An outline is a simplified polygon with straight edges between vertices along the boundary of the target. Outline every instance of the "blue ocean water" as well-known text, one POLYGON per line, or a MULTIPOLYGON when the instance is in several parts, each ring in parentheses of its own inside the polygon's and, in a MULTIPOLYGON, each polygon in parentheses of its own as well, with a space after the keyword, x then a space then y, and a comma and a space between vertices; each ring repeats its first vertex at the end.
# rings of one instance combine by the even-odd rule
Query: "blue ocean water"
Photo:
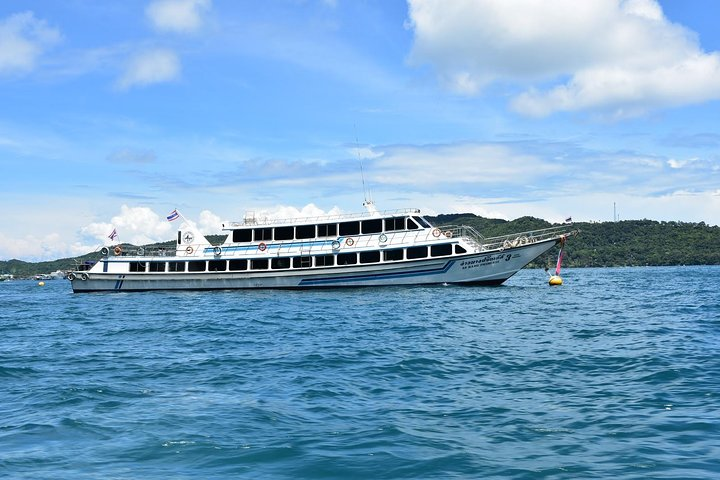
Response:
POLYGON ((674 267, 670 268, 566 269, 563 287, 549 287, 543 270, 523 270, 500 288, 447 286, 308 291, 254 291, 73 294, 67 281, 47 281, 43 288, 30 281, 0 282, 0 477, 16 479, 266 479, 505 478, 531 479, 624 478, 720 479, 720 267, 674 267))

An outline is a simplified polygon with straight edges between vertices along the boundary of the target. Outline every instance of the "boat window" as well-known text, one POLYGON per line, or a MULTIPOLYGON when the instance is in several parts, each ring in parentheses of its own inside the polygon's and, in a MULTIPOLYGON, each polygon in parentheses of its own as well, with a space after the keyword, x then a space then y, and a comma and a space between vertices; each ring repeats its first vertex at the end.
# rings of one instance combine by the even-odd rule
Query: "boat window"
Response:
POLYGON ((317 226, 317 237, 332 237, 337 236, 337 224, 322 224, 317 226))
POLYGON ((424 218, 420 217, 412 217, 413 219, 423 227, 426 228, 432 228, 432 227, 424 218))
POLYGON ((292 240, 294 237, 294 230, 292 226, 288 226, 284 227, 276 227, 274 235, 275 240, 292 240))
POLYGON ((268 259, 253 259, 251 260, 250 261, 250 269, 253 270, 264 270, 268 269, 268 265, 269 265, 268 259))
POLYGON ((407 221, 407 228, 408 230, 412 230, 419 229, 419 228, 418 224, 413 221, 412 219, 408 218, 407 221))
POLYGON ((427 246, 421 246, 417 247, 409 247, 407 250, 407 259, 414 259, 423 258, 427 257, 427 246))
POLYGON ((308 268, 312 266, 312 257, 307 256, 304 256, 300 257, 294 257, 293 260, 293 268, 308 268))
POLYGON ((452 254, 452 245, 447 243, 446 244, 432 245, 431 248, 431 256, 434 257, 447 256, 452 254))
POLYGON ((272 228, 255 228, 254 231, 254 241, 268 241, 272 240, 272 228))
POLYGON ((357 262, 357 254, 355 253, 342 253, 337 255, 337 265, 349 265, 356 264, 357 262))
POLYGON ((181 261, 170 261, 172 262, 168 262, 168 271, 171 272, 184 272, 185 270, 185 262, 181 261))
POLYGON ((296 236, 295 234, 296 239, 304 239, 315 238, 315 225, 303 225, 296 227, 296 236))
POLYGON ((237 229, 233 231, 232 241, 236 243, 243 242, 252 242, 252 229, 237 229))
POLYGON ((385 231, 389 231, 404 230, 405 228, 405 217, 394 217, 385 219, 385 231))
POLYGON ((362 233, 365 234, 379 233, 382 232, 382 219, 374 219, 362 221, 362 233))
POLYGON ((188 262, 188 271, 193 272, 201 272, 206 270, 206 262, 204 261, 192 261, 188 262))
POLYGON ((289 269, 291 260, 289 257, 276 257, 271 260, 271 268, 274 269, 289 269))
POLYGON ((145 272, 146 270, 146 262, 130 262, 129 265, 129 271, 132 272, 145 272))
POLYGON ((149 271, 152 272, 165 272, 166 267, 165 266, 165 262, 149 262, 149 271))
POLYGON ((333 266, 334 264, 334 256, 332 255, 324 255, 320 256, 316 256, 315 259, 315 265, 316 267, 327 266, 333 266))
POLYGON ((391 250, 387 250, 383 251, 384 261, 396 261, 403 260, 403 249, 393 249, 391 250))
POLYGON ((455 254, 462 254, 467 252, 467 250, 460 245, 457 244, 454 246, 455 254))
POLYGON ((229 260, 229 270, 234 271, 248 270, 247 269, 247 260, 245 259, 237 259, 233 260, 229 260))
POLYGON ((371 251, 367 252, 362 252, 359 254, 360 258, 360 263, 363 264, 372 263, 376 263, 380 261, 380 251, 371 251))
POLYGON ((212 260, 208 261, 208 270, 211 271, 225 271, 227 267, 227 262, 224 260, 212 260))
POLYGON ((356 235, 360 233, 360 225, 358 221, 351 222, 343 222, 339 224, 339 234, 342 236, 352 235, 356 235))

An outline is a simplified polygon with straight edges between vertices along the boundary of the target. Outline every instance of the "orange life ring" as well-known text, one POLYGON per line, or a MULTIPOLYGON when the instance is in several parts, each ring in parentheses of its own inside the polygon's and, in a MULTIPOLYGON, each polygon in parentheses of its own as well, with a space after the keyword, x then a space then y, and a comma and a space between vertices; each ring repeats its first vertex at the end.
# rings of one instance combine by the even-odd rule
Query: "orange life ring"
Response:
POLYGON ((352 238, 348 237, 345 242, 348 247, 349 247, 353 246, 355 242, 352 238))
POLYGON ((117 257, 118 256, 122 253, 122 249, 119 245, 114 248, 114 253, 117 257))
POLYGON ((185 253, 189 255, 193 253, 193 247, 189 246, 188 246, 185 251, 187 252, 185 253))
POLYGON ((267 249, 267 245, 263 242, 262 242, 258 245, 258 249, 261 251, 265 251, 267 249))
POLYGON ((437 238, 438 237, 439 237, 441 233, 440 229, 436 228, 432 231, 432 235, 437 238))
POLYGON ((453 235, 451 231, 449 230, 448 230, 443 233, 446 238, 452 238, 453 235))

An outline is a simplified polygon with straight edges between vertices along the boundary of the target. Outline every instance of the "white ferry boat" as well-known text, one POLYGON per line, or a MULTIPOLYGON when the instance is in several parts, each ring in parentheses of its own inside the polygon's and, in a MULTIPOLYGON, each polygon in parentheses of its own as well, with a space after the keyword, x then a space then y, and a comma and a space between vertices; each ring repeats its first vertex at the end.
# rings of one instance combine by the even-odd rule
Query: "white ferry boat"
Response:
POLYGON ((434 226, 416 209, 378 211, 368 201, 365 213, 294 219, 261 221, 252 217, 222 227, 229 234, 222 245, 213 245, 189 222, 184 222, 178 232, 174 250, 145 251, 141 248, 129 253, 119 247, 103 247, 98 262, 87 262, 68 274, 74 292, 172 290, 206 290, 260 288, 301 288, 436 284, 463 284, 500 285, 538 256, 577 232, 569 224, 487 239, 470 226, 456 225, 434 226))

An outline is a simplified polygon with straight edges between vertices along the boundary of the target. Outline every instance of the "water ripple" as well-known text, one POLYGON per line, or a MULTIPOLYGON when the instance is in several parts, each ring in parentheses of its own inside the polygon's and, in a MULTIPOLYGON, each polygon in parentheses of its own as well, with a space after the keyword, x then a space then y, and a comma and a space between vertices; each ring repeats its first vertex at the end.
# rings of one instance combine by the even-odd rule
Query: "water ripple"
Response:
POLYGON ((185 292, 73 295, 66 282, 2 282, 0 290, 0 475, 9 478, 156 478, 160 479, 281 478, 554 478, 718 478, 720 474, 720 312, 718 267, 567 270, 563 288, 548 288, 542 270, 523 271, 500 288, 426 287, 313 291, 185 292))

